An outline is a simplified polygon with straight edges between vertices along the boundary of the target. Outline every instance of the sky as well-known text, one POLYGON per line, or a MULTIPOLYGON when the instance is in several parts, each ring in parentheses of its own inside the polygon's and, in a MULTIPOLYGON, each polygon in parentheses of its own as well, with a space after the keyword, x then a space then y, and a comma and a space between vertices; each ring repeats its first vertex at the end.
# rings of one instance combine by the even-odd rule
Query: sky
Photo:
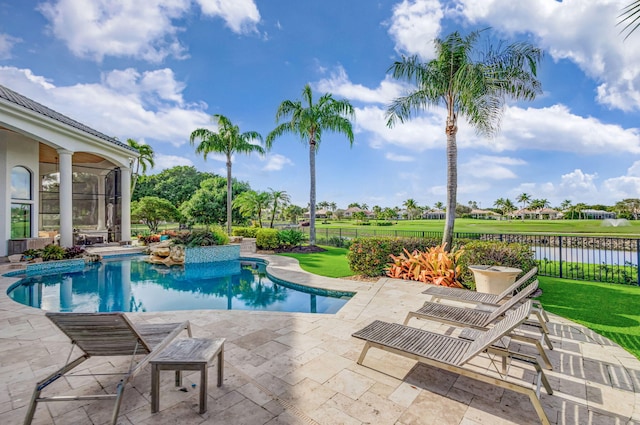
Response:
MULTIPOLYGON (((385 111, 392 100, 409 92, 411 87, 387 74, 389 67, 403 56, 417 55, 424 63, 434 58, 434 40, 457 30, 463 35, 481 29, 493 43, 527 41, 545 50, 538 74, 544 92, 531 102, 507 102, 497 137, 481 137, 461 116, 458 134, 458 203, 475 202, 482 208, 491 208, 498 197, 515 201, 522 192, 556 206, 563 202, 612 205, 625 198, 640 198, 640 29, 626 39, 617 23, 620 12, 631 0, 529 0, 408 0, 400 1, 348 0, 301 1, 221 0, 0 0, 0 83, 55 110, 122 141, 131 138, 151 146, 156 154, 153 173, 178 165, 194 166, 199 170, 226 176, 224 157, 210 154, 205 161, 188 141, 192 131, 198 128, 216 129, 210 117, 222 113, 243 131, 257 131, 264 137, 276 127, 276 110, 283 100, 299 100, 305 84, 311 85, 316 100, 324 92, 351 102, 355 109, 353 146, 343 134, 324 133, 317 155, 317 201, 335 202, 340 209, 351 203, 395 207, 412 198, 422 207, 446 201, 445 110, 435 106, 392 128, 386 126, 385 111)), ((254 190, 285 190, 295 205, 306 206, 309 201, 309 154, 307 144, 294 135, 278 137, 267 155, 236 155, 233 159, 233 177, 249 183, 254 190)))

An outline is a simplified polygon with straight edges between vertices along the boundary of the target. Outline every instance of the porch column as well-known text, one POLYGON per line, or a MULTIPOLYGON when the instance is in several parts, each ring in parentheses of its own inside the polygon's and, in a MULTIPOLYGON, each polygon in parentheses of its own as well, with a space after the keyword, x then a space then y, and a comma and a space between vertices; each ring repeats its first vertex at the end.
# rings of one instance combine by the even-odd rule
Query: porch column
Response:
POLYGON ((106 230, 105 221, 105 214, 106 216, 105 207, 105 176, 101 174, 97 174, 98 180, 97 189, 98 193, 97 195, 98 209, 98 213, 97 230, 106 230))
POLYGON ((121 167, 121 238, 120 242, 131 242, 131 169, 128 167, 121 167))
POLYGON ((73 228, 72 183, 72 158, 73 152, 67 150, 61 149, 57 151, 59 156, 60 176, 59 199, 60 223, 60 245, 63 247, 73 247, 73 228))

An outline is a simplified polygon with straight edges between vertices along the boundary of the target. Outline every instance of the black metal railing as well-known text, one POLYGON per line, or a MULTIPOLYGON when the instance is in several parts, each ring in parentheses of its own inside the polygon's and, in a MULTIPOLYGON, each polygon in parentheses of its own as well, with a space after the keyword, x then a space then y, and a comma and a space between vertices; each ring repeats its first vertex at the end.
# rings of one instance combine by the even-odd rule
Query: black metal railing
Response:
MULTIPOLYGON (((525 243, 531 246, 539 269, 538 275, 572 279, 625 284, 640 285, 638 266, 640 262, 640 238, 625 238, 585 236, 536 235, 526 234, 489 234, 456 232, 453 239, 490 240, 525 243)), ((362 228, 316 228, 316 243, 337 246, 347 246, 349 240, 359 237, 381 237, 385 236, 407 238, 442 238, 442 232, 432 231, 415 231, 373 228, 367 226, 362 228)), ((308 234, 308 227, 303 229, 308 234)))

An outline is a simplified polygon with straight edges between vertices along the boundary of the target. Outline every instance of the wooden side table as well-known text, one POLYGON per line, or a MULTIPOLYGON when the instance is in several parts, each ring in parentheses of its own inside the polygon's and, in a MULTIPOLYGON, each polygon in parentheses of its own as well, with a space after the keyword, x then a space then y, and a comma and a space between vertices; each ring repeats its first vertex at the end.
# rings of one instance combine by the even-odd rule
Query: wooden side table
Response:
POLYGON ((159 409, 159 394, 160 370, 175 370, 175 386, 181 386, 182 379, 181 370, 195 370, 200 371, 200 397, 199 401, 200 409, 199 413, 203 415, 207 410, 208 366, 217 354, 218 362, 217 386, 221 387, 223 379, 224 347, 225 339, 188 338, 176 340, 150 361, 152 368, 151 401, 151 411, 155 414, 159 409))

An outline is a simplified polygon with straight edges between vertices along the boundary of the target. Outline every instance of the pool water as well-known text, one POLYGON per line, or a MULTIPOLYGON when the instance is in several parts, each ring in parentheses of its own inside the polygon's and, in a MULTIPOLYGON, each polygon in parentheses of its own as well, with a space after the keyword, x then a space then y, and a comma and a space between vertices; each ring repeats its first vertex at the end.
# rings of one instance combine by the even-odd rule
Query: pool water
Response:
POLYGON ((85 266, 83 271, 26 277, 10 287, 8 295, 19 303, 49 311, 70 312, 147 312, 202 309, 253 310, 322 313, 336 313, 354 293, 318 290, 270 278, 265 271, 266 265, 259 261, 231 261, 202 264, 190 264, 180 267, 149 264, 141 257, 105 261, 85 266))

